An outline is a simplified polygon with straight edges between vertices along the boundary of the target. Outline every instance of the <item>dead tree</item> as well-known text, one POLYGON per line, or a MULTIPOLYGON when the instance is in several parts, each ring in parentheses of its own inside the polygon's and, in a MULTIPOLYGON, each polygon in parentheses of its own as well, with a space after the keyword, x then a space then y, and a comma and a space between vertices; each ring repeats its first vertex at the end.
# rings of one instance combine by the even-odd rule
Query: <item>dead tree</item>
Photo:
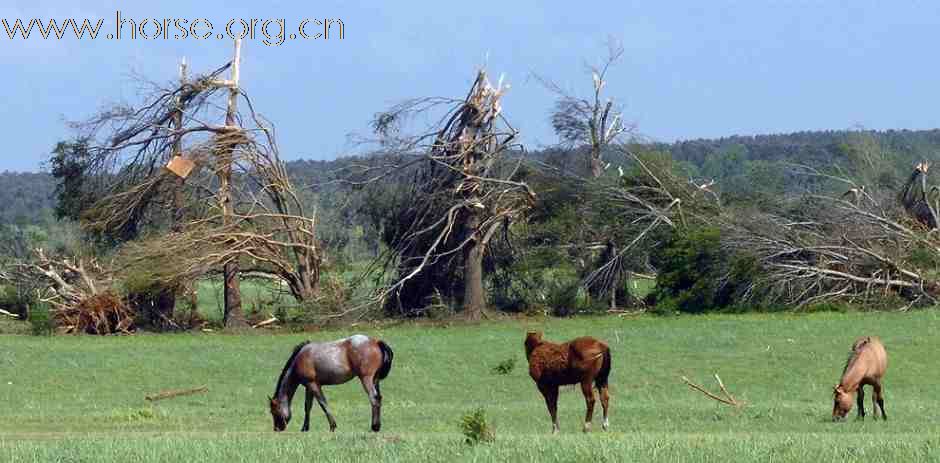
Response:
POLYGON ((624 122, 622 109, 610 98, 604 99, 603 94, 607 81, 607 75, 612 65, 621 59, 624 52, 623 45, 611 39, 608 42, 608 55, 600 65, 588 66, 593 82, 592 95, 587 98, 576 97, 555 83, 540 76, 539 80, 551 91, 558 96, 550 117, 553 129, 567 147, 572 148, 585 147, 587 164, 592 176, 596 178, 602 175, 605 167, 604 156, 608 147, 616 143, 618 139, 633 132, 635 127, 624 122))
POLYGON ((103 112, 80 127, 88 139, 97 140, 87 174, 103 184, 116 178, 120 179, 84 216, 84 225, 91 230, 137 230, 144 225, 163 230, 170 221, 169 232, 151 236, 144 242, 129 244, 122 253, 125 266, 147 266, 147 258, 167 264, 152 273, 166 284, 185 285, 202 276, 221 273, 225 283, 225 323, 227 327, 246 326, 240 300, 239 275, 244 272, 265 273, 286 283, 299 301, 308 300, 317 290, 321 257, 314 216, 308 214, 289 179, 278 152, 273 125, 257 114, 239 85, 240 41, 236 41, 234 60, 214 71, 192 79, 182 73, 179 85, 157 91, 154 97, 137 108, 121 108, 103 112), (224 126, 204 121, 224 117, 224 126), (232 71, 229 79, 220 78, 227 69, 232 71), (240 99, 246 109, 238 112, 240 99), (224 90, 225 104, 218 100, 224 90), (186 204, 185 215, 179 206, 186 204))
POLYGON ((406 304, 410 310, 425 302, 423 298, 437 291, 461 300, 465 317, 479 320, 486 305, 484 286, 484 260, 494 240, 525 214, 535 196, 526 183, 515 180, 520 164, 507 159, 517 134, 502 115, 501 99, 508 86, 492 86, 484 72, 480 70, 465 100, 429 99, 412 100, 377 116, 375 127, 386 133, 398 121, 417 112, 444 105, 449 108, 440 126, 429 134, 408 139, 404 146, 398 143, 392 150, 409 150, 416 153, 420 163, 407 196, 386 230, 387 240, 392 250, 384 268, 394 267, 398 273, 394 280, 380 295, 383 300, 406 304), (459 282, 461 287, 453 287, 454 282, 459 282))
POLYGON ((265 277, 283 283, 299 304, 312 300, 318 291, 323 251, 318 239, 316 213, 308 212, 292 183, 278 152, 272 127, 256 115, 251 115, 256 127, 252 132, 236 132, 216 137, 201 147, 194 147, 190 152, 196 165, 210 165, 216 157, 212 150, 231 150, 234 176, 242 180, 243 186, 233 189, 233 211, 229 214, 218 204, 210 201, 201 217, 191 219, 180 232, 166 234, 125 246, 120 256, 129 267, 152 266, 153 261, 159 261, 161 272, 154 277, 173 284, 180 284, 218 271, 227 262, 240 260, 239 273, 265 277))

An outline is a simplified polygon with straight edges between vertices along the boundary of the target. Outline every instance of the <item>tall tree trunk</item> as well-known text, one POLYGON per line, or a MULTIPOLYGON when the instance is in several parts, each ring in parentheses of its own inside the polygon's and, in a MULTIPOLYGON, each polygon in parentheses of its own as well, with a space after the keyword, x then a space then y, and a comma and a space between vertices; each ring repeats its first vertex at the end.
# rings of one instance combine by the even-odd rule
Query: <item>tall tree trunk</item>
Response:
POLYGON ((590 166, 592 175, 594 178, 598 178, 602 176, 603 172, 603 163, 599 153, 594 154, 592 151, 590 159, 590 166))
POLYGON ((247 326, 247 324, 242 309, 239 275, 239 263, 234 259, 224 266, 224 326, 227 328, 235 328, 247 326))
MULTIPOLYGON (((610 297, 609 310, 616 310, 616 302, 618 286, 621 284, 619 271, 614 276, 614 280, 611 284, 610 293, 610 297)), ((614 257, 617 256, 617 250, 611 241, 610 246, 610 256, 614 257)))
POLYGON ((481 320, 486 301, 483 283, 483 268, 484 246, 477 242, 473 242, 466 253, 464 279, 465 279, 464 300, 464 312, 468 320, 481 320))
POLYGON ((480 221, 479 215, 474 212, 469 217, 466 225, 470 234, 477 235, 468 245, 464 257, 464 293, 463 297, 464 313, 468 320, 480 320, 486 305, 485 295, 483 285, 483 261, 485 246, 478 230, 480 221))
MULTIPOLYGON (((247 326, 242 309, 240 289, 239 270, 239 264, 236 257, 224 265, 224 323, 226 328, 234 328, 247 326)), ((232 153, 235 147, 229 146, 224 148, 224 152, 220 154, 220 165, 219 169, 220 183, 219 193, 223 216, 224 225, 231 225, 233 212, 231 193, 232 169, 232 153)), ((236 38, 235 45, 235 53, 232 65, 231 85, 229 91, 228 103, 225 123, 227 127, 237 129, 236 110, 237 100, 239 92, 238 88, 239 76, 241 40, 236 38)))

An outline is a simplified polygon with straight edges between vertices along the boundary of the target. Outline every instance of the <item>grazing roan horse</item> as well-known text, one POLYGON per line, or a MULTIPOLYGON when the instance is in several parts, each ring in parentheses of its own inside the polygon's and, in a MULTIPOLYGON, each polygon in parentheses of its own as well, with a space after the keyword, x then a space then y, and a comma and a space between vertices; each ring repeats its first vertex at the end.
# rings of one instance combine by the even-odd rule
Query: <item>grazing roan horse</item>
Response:
POLYGON ((834 421, 843 419, 852 410, 853 394, 857 394, 858 418, 865 419, 863 386, 871 385, 873 389, 873 408, 876 418, 879 406, 881 410, 882 419, 887 420, 884 405, 882 380, 887 368, 887 353, 880 339, 876 337, 861 337, 854 342, 839 384, 834 389, 834 402, 832 416, 834 421))
POLYGON ((541 332, 528 332, 525 342, 525 350, 529 365, 529 373, 544 398, 553 423, 553 434, 558 432, 557 403, 559 387, 563 385, 580 384, 586 403, 587 410, 583 429, 586 433, 590 430, 595 402, 592 383, 598 388, 603 409, 603 429, 607 430, 609 426, 608 415, 609 398, 608 383, 611 366, 611 354, 607 344, 592 337, 581 337, 565 343, 559 344, 543 341, 541 332))
POLYGON ((394 353, 385 342, 358 334, 338 341, 319 343, 307 341, 296 346, 286 363, 277 381, 274 396, 268 398, 275 431, 284 431, 291 418, 291 401, 298 386, 304 386, 306 390, 305 415, 301 431, 309 431, 310 409, 315 398, 328 419, 331 433, 336 430, 336 422, 328 407, 322 386, 343 384, 355 377, 359 378, 369 398, 372 409, 371 429, 377 433, 381 427, 381 411, 382 397, 379 384, 390 372, 394 353))

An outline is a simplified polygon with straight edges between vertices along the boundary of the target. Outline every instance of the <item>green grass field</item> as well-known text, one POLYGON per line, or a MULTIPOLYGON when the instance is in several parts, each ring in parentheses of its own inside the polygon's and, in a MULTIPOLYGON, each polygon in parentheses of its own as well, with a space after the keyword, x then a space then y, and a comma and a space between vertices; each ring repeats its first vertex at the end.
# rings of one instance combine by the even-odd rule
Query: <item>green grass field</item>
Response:
POLYGON ((101 338, 0 335, 0 461, 293 461, 325 459, 338 461, 940 461, 940 400, 936 334, 940 328, 940 311, 890 313, 603 318, 511 320, 474 325, 370 327, 364 325, 347 330, 284 335, 175 334, 101 338), (305 339, 326 340, 360 332, 385 338, 397 353, 391 375, 383 384, 385 403, 382 433, 368 433, 370 410, 358 382, 326 389, 340 427, 331 436, 322 413, 314 406, 313 432, 301 435, 302 400, 296 401, 289 433, 273 434, 265 401, 293 345, 305 339), (583 400, 578 390, 566 389, 559 404, 562 433, 552 437, 547 412, 527 372, 522 343, 525 330, 540 328, 554 341, 588 333, 608 340, 613 352, 611 431, 582 434, 583 400), (875 333, 883 338, 891 360, 884 387, 889 421, 830 423, 831 393, 855 336, 875 333), (458 428, 462 415, 482 406, 496 430, 495 443, 466 446, 458 428), (712 389, 715 371, 746 407, 736 410, 707 399, 680 383, 682 374, 712 389), (172 399, 149 405, 143 397, 155 391, 202 386, 211 388, 207 394, 172 399), (491 372, 496 363, 515 357, 516 369, 504 377, 491 372))

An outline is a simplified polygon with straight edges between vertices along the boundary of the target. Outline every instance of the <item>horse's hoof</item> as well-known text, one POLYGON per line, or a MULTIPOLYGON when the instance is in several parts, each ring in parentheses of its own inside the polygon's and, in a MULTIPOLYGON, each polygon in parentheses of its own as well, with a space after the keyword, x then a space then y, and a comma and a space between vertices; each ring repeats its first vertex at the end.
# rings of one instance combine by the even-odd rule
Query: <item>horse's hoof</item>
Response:
POLYGON ((607 431, 609 428, 609 422, 605 419, 602 425, 602 429, 605 431, 607 431))
POLYGON ((590 432, 591 428, 591 423, 585 423, 583 428, 583 432, 586 433, 590 432))
POLYGON ((371 427, 372 431, 375 432, 379 432, 381 428, 381 425, 379 424, 373 424, 371 427))

